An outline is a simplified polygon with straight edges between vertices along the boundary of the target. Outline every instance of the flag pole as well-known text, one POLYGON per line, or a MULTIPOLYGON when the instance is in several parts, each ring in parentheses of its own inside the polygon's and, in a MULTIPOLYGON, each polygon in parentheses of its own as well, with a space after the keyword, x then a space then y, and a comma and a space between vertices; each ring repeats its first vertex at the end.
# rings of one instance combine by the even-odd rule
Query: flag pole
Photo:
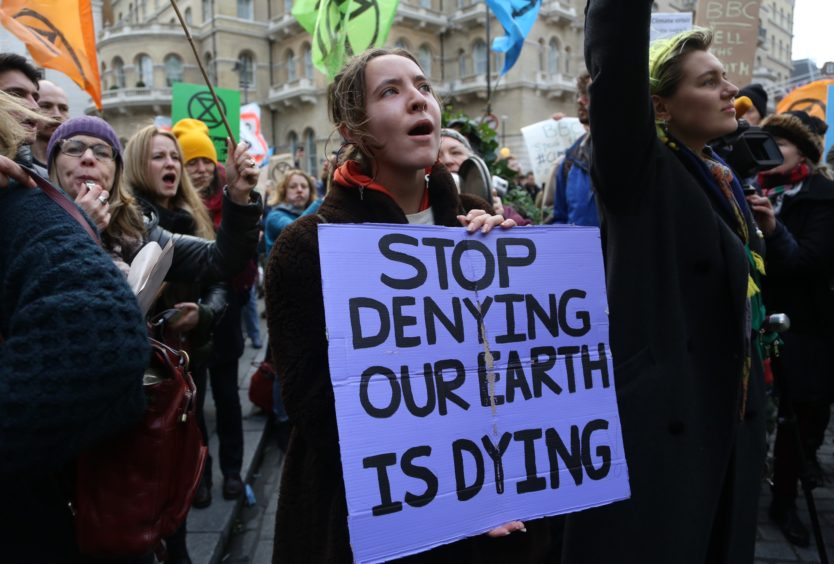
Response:
POLYGON ((178 7, 176 0, 169 0, 184 31, 195 57, 198 67, 201 72, 205 82, 209 89, 213 98, 215 105, 233 145, 237 145, 237 142, 227 119, 215 90, 209 79, 201 60, 187 25, 178 7))

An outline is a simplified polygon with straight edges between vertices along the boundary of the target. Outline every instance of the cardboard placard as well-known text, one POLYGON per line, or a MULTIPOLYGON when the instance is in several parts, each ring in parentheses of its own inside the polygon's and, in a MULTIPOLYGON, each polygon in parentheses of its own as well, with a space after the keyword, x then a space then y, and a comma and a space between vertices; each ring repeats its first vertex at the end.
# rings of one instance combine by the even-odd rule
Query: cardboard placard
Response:
POLYGON ((527 227, 470 236, 461 228, 397 225, 322 225, 318 227, 329 356, 347 501, 350 540, 356 562, 382 562, 482 533, 507 522, 576 511, 625 499, 630 493, 615 392, 599 231, 588 227, 527 227))

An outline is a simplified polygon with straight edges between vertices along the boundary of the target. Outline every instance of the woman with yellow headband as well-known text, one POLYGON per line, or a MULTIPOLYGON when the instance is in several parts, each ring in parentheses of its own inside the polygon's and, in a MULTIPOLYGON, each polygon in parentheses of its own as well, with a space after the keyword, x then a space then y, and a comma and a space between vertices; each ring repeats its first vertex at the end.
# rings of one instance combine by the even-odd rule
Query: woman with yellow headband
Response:
POLYGON ((595 154, 592 165, 598 202, 603 215, 610 312, 610 337, 631 494, 630 500, 568 516, 565 534, 564 562, 738 563, 753 562, 758 497, 765 446, 761 365, 753 336, 762 316, 758 278, 762 270, 762 242, 735 174, 706 144, 737 129, 733 100, 739 89, 728 81, 723 64, 710 52, 711 32, 696 29, 649 46, 650 0, 588 0, 585 57, 592 78, 590 123, 595 154))

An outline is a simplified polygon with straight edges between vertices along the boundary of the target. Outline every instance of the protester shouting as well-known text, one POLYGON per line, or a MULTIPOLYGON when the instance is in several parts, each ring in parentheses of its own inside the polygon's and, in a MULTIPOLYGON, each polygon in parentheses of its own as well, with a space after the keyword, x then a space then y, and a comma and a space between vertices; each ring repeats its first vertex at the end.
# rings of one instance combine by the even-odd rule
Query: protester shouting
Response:
POLYGON ((765 451, 763 377, 751 338, 762 316, 758 277, 763 246, 736 176, 707 146, 708 141, 737 130, 733 101, 738 89, 727 80, 723 64, 709 51, 712 35, 706 30, 692 30, 648 46, 652 1, 590 0, 587 9, 585 55, 592 82, 590 87, 594 185, 604 218, 611 346, 631 493, 629 500, 567 516, 564 562, 610 562, 741 563, 753 561, 758 497, 765 451))
MULTIPOLYGON (((276 528, 274 562, 352 562, 333 392, 328 367, 317 228, 320 223, 406 223, 450 226, 463 225, 470 232, 514 225, 512 221, 482 211, 489 203, 470 196, 459 195, 448 169, 436 162, 440 143, 440 106, 432 87, 413 55, 404 50, 371 49, 351 61, 336 77, 328 92, 329 115, 347 144, 340 152, 342 159, 333 174, 333 184, 317 214, 304 216, 287 227, 273 249, 267 269, 267 309, 270 339, 285 406, 292 426, 282 479, 276 528)), ((541 521, 528 524, 527 535, 508 534, 525 526, 517 521, 495 529, 490 535, 467 539, 406 559, 410 562, 532 562, 540 560, 546 547, 547 525, 541 521)))

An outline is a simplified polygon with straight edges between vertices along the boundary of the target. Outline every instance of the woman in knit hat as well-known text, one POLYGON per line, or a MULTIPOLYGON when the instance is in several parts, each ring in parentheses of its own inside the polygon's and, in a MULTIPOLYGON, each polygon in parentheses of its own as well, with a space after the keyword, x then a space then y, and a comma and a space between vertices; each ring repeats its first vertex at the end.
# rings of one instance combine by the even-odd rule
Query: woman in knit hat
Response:
POLYGON ((784 386, 785 397, 780 398, 780 409, 791 401, 801 444, 796 444, 794 428, 780 426, 777 431, 774 454, 773 496, 769 514, 792 544, 809 546, 809 531, 796 514, 796 489, 802 462, 808 466, 810 477, 819 484, 823 478, 816 452, 821 445, 830 415, 830 404, 834 396, 834 329, 834 296, 829 286, 834 269, 834 183, 827 168, 819 165, 823 148, 824 122, 804 112, 789 112, 768 117, 762 124, 762 129, 774 136, 784 159, 783 164, 758 176, 764 195, 748 197, 758 222, 765 234, 767 246, 767 294, 769 311, 788 314, 792 328, 781 336, 784 342, 775 375, 784 386))
POLYGON ((649 35, 652 1, 588 0, 584 35, 586 64, 592 78, 590 123, 594 154, 591 165, 596 197, 603 218, 602 231, 610 312, 610 341, 631 494, 630 500, 567 515, 562 562, 569 564, 580 562, 656 563, 746 563, 753 562, 761 470, 765 459, 764 386, 761 363, 754 345, 757 325, 763 318, 758 280, 763 246, 737 177, 708 146, 709 141, 738 129, 733 101, 739 89, 728 80, 723 63, 709 51, 713 35, 707 30, 693 30, 650 44, 649 35))

